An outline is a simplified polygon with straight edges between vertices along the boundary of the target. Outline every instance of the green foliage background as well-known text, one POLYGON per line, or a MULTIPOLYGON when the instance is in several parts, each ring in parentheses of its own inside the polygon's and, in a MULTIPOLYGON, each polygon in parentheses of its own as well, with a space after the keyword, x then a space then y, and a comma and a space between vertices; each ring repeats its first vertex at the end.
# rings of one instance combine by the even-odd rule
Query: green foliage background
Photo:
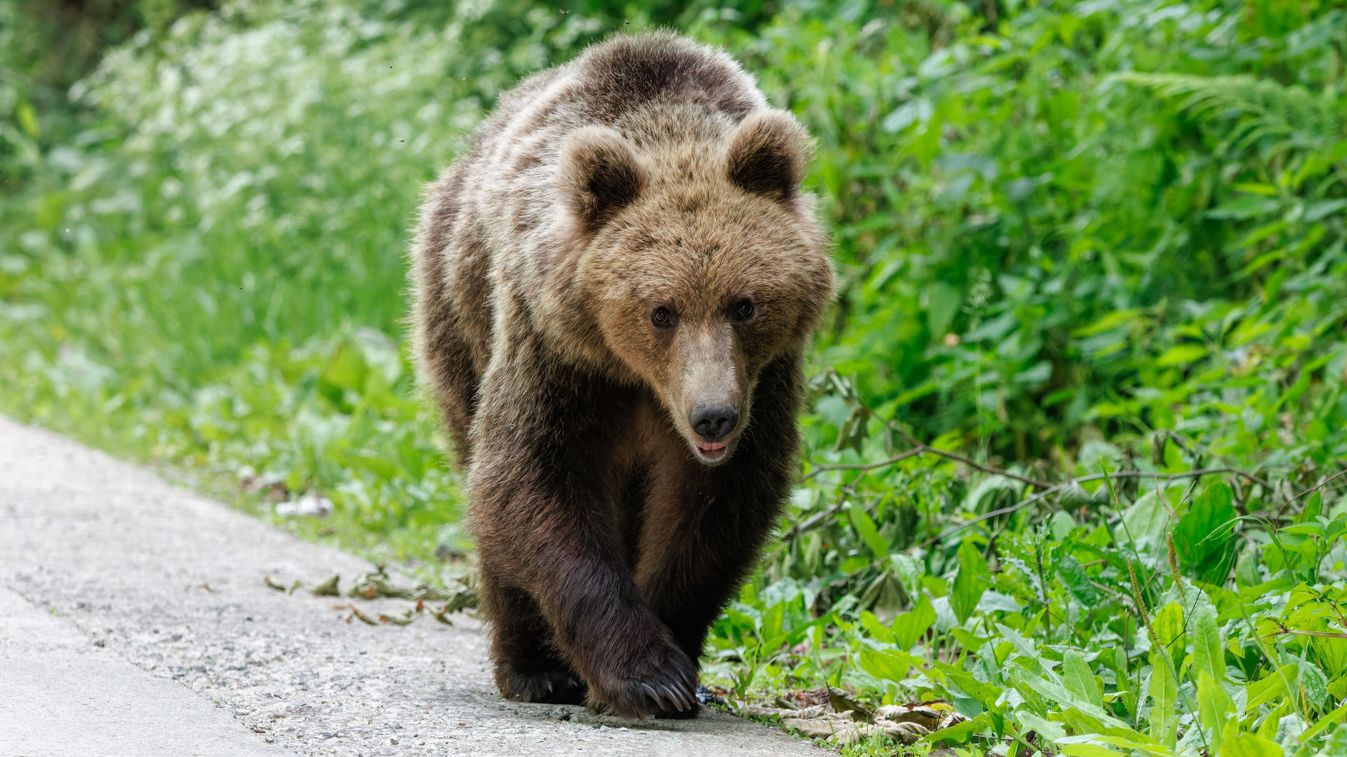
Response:
MULTIPOLYGON (((436 560, 465 548, 457 474, 444 463, 435 421, 416 397, 403 343, 405 245, 421 185, 450 161, 501 90, 611 32, 669 25, 732 51, 819 140, 810 180, 832 230, 843 294, 814 349, 806 458, 779 545, 716 627, 707 669, 746 701, 797 688, 843 684, 873 703, 944 699, 969 720, 922 743, 979 753, 1336 754, 1347 752, 1347 541, 1347 201, 1347 5, 1339 1, 1093 0, 1079 4, 1025 1, 569 3, 562 9, 509 0, 464 3, 242 0, 211 9, 171 0, 66 5, 0 0, 0 409, 140 459, 164 462, 265 515, 265 493, 321 492, 337 505, 332 518, 290 527, 429 572, 455 569, 436 560)), ((880 752, 898 747, 876 740, 849 749, 880 752)))

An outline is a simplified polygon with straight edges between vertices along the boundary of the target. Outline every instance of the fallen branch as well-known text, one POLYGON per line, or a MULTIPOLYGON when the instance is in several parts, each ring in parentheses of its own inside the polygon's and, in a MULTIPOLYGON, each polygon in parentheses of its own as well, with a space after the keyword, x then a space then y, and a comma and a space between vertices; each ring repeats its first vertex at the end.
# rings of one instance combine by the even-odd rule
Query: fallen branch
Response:
POLYGON ((1137 471, 1122 471, 1107 473, 1091 474, 1071 479, 1054 486, 1059 487, 1099 480, 1124 478, 1131 479, 1165 480, 1169 481, 1186 479, 1218 474, 1225 474, 1234 475, 1270 490, 1274 487, 1271 483, 1253 474, 1243 470, 1230 467, 1212 467, 1177 473, 1168 473, 1137 471))
POLYGON ((1296 495, 1296 499, 1301 499, 1318 491, 1326 489, 1332 483, 1347 476, 1347 468, 1326 478, 1314 486, 1304 490, 1296 495))
POLYGON ((1271 489, 1271 485, 1260 478, 1244 471, 1226 467, 1200 469, 1178 473, 1167 473, 1136 471, 1121 471, 1114 473, 1091 474, 1073 478, 1051 486, 1018 503, 982 514, 943 533, 929 538, 923 545, 928 546, 955 534, 964 529, 993 518, 1013 513, 1037 503, 1048 497, 1084 483, 1100 480, 1124 478, 1168 481, 1183 480, 1218 474, 1238 475, 1258 484, 1271 489))
POLYGON ((857 494, 851 486, 844 486, 836 502, 828 508, 813 515, 789 529, 783 536, 784 539, 791 539, 803 532, 811 529, 830 518, 845 508, 848 502, 848 497, 857 494))
POLYGON ((889 458, 871 463, 841 464, 818 464, 807 474, 801 480, 809 480, 823 473, 833 471, 867 471, 887 467, 913 457, 928 454, 961 463, 980 472, 1001 476, 1038 488, 1045 488, 1051 486, 1050 482, 1034 479, 979 463, 963 455, 935 448, 920 442, 913 441, 914 447, 889 458))
POLYGON ((924 453, 925 449, 910 449, 889 458, 871 463, 841 464, 811 464, 813 468, 809 473, 801 477, 803 481, 810 480, 824 473, 834 471, 867 471, 887 467, 924 453))
POLYGON ((1300 635, 1318 638, 1347 639, 1347 633, 1324 631, 1314 631, 1288 628, 1272 632, 1259 638, 1267 639, 1280 635, 1300 635))
MULTIPOLYGON (((924 454, 931 454, 963 463, 983 472, 1016 480, 1040 490, 1020 502, 985 513, 926 540, 922 546, 929 546, 976 524, 1029 507, 1049 497, 1090 482, 1111 479, 1137 479, 1167 481, 1194 479, 1210 475, 1234 475, 1271 491, 1273 484, 1256 475, 1234 467, 1210 467, 1175 473, 1136 471, 1122 471, 1084 475, 1053 483, 1028 478, 989 466, 977 463, 963 456, 930 447, 909 438, 915 446, 895 456, 871 463, 819 465, 802 479, 809 480, 824 472, 844 470, 872 470, 888 466, 924 454)), ((787 530, 783 538, 790 539, 827 521, 847 506, 847 496, 857 494, 851 484, 843 487, 842 496, 829 508, 814 514, 787 530)), ((1346 471, 1321 483, 1325 485, 1339 476, 1347 475, 1346 471)))

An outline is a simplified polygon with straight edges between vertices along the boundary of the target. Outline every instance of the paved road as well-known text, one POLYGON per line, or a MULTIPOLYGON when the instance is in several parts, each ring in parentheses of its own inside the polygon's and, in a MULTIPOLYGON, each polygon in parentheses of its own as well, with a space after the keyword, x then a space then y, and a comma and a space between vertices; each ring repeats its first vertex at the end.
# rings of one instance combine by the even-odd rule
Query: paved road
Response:
POLYGON ((338 572, 347 580, 370 567, 340 551, 298 540, 248 516, 166 484, 147 472, 53 435, 0 418, 0 755, 67 755, 498 754, 522 757, 547 754, 820 755, 808 744, 767 728, 714 713, 694 721, 627 721, 594 716, 578 707, 515 704, 500 700, 489 680, 482 629, 476 621, 457 615, 453 628, 423 619, 407 627, 348 624, 331 599, 279 593, 263 585, 266 575, 317 581, 338 572))

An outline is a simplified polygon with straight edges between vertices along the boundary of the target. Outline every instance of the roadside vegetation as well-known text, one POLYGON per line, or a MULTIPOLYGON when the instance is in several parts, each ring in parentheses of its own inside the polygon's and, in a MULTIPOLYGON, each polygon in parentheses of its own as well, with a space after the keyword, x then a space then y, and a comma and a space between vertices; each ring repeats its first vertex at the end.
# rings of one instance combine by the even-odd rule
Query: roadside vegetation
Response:
POLYGON ((813 348, 805 459, 776 547, 715 628, 704 666, 731 706, 801 728, 823 719, 847 753, 1347 755, 1347 253, 1347 3, 1211 0, 810 2, 572 3, 565 10, 513 0, 471 3, 241 0, 215 8, 164 0, 100 4, 96 23, 61 4, 0 0, 0 411, 170 469, 285 526, 423 576, 447 581, 471 564, 459 475, 446 463, 442 433, 415 389, 404 338, 406 240, 421 186, 450 161, 501 90, 612 32, 669 25, 732 51, 819 141, 809 181, 833 233, 842 296, 813 348), (871 727, 882 706, 926 703, 937 719, 915 732, 871 727), (332 503, 324 518, 281 518, 271 505, 310 494, 332 503))

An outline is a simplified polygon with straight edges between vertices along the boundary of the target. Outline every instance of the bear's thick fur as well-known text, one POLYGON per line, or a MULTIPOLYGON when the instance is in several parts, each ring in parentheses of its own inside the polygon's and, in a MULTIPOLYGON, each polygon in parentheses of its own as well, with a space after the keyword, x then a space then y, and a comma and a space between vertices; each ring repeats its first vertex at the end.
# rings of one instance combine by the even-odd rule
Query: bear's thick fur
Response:
POLYGON ((413 252, 414 334, 417 359, 469 473, 470 521, 479 546, 483 607, 491 624, 495 678, 504 696, 529 701, 582 702, 628 715, 686 716, 694 713, 697 664, 707 629, 750 569, 789 489, 795 462, 802 351, 832 293, 833 279, 825 235, 814 218, 812 197, 799 192, 810 140, 790 114, 769 108, 752 79, 727 55, 672 34, 612 37, 568 64, 533 75, 503 97, 466 152, 428 191, 413 252))

